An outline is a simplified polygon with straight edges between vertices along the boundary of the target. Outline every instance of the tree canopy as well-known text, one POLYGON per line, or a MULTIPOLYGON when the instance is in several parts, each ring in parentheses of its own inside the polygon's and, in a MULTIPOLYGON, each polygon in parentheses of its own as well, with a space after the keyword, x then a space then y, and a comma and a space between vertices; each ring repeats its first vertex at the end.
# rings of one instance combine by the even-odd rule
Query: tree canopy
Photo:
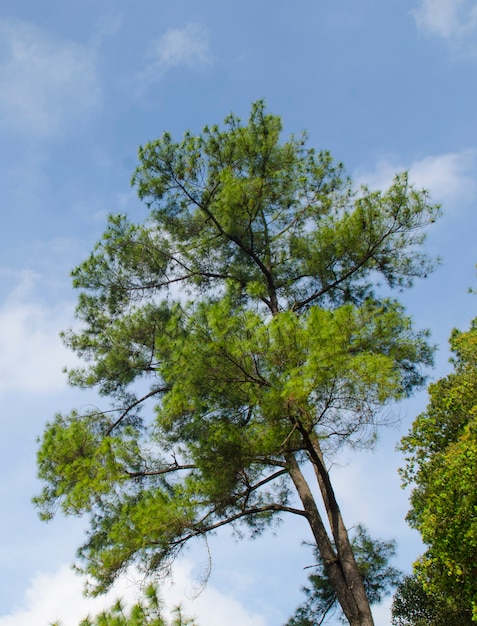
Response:
POLYGON ((477 390, 477 318, 467 332, 453 331, 450 342, 453 355, 453 372, 429 386, 429 403, 425 412, 416 419, 409 434, 402 440, 401 447, 406 454, 406 466, 402 472, 405 485, 412 483, 411 508, 408 517, 410 524, 420 532, 428 549, 415 565, 417 573, 422 579, 425 590, 431 593, 441 593, 451 606, 464 607, 473 612, 473 620, 477 620, 477 390))
POLYGON ((458 602, 449 602, 447 597, 439 591, 433 592, 425 589, 422 578, 414 574, 403 579, 399 585, 393 599, 392 610, 392 626, 473 626, 472 613, 468 606, 460 606, 458 602))
POLYGON ((64 333, 65 342, 86 364, 68 372, 71 385, 96 390, 111 401, 109 407, 57 415, 45 428, 38 455, 39 475, 45 487, 35 501, 46 520, 59 508, 66 514, 89 516, 89 534, 79 553, 80 563, 96 582, 95 592, 102 592, 133 562, 150 571, 166 567, 188 542, 229 524, 258 534, 283 514, 299 515, 308 525, 349 624, 372 625, 369 604, 325 463, 342 445, 371 445, 386 405, 408 395, 424 381, 421 368, 433 360, 426 332, 416 330, 396 299, 380 296, 380 279, 390 288, 405 288, 432 270, 433 264, 420 250, 425 228, 439 213, 424 191, 414 190, 405 174, 398 175, 387 192, 356 189, 328 153, 306 147, 306 135, 281 140, 281 119, 266 112, 263 102, 254 103, 247 125, 231 114, 222 126, 206 127, 200 135, 187 134, 177 143, 168 133, 139 149, 139 165, 132 180, 150 212, 139 224, 122 215, 111 216, 106 231, 89 258, 73 271, 74 286, 80 291, 76 313, 81 328, 64 333), (319 514, 315 490, 301 468, 312 466, 328 519, 319 514))

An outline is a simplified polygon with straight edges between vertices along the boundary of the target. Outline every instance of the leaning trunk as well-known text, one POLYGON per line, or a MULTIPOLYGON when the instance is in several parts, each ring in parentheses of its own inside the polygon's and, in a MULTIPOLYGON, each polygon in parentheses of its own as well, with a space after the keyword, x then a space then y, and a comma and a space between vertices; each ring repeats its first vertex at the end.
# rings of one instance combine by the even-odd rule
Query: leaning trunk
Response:
POLYGON ((361 613, 369 621, 358 622, 364 624, 373 624, 373 620, 368 599, 361 575, 358 568, 349 538, 327 469, 324 462, 323 455, 316 435, 307 441, 307 446, 317 479, 333 536, 334 543, 342 565, 348 585, 353 590, 353 594, 357 601, 361 613))
POLYGON ((302 473, 294 456, 290 454, 287 458, 291 478, 296 488, 303 505, 328 577, 334 588, 337 598, 348 621, 351 626, 375 626, 362 580, 356 564, 345 527, 338 509, 333 513, 336 527, 333 531, 334 546, 329 537, 309 486, 302 473))

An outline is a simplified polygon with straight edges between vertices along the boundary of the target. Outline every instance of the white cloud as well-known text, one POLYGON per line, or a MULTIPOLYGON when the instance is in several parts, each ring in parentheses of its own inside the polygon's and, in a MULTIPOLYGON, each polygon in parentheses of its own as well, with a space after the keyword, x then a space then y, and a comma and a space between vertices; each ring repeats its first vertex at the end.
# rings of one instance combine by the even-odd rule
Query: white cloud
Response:
POLYGON ((192 563, 188 561, 182 561, 175 570, 173 586, 164 589, 164 599, 170 609, 179 604, 184 607, 184 613, 196 617, 199 625, 216 626, 221 626, 225 623, 229 626, 265 626, 266 622, 264 617, 252 614, 236 599, 222 593, 210 583, 206 586, 200 594, 196 592, 197 584, 192 575, 192 563))
POLYGON ((151 60, 142 77, 144 82, 149 83, 159 81, 167 71, 181 65, 193 70, 209 65, 212 61, 207 35, 203 28, 196 24, 190 24, 181 29, 169 29, 159 38, 151 43, 149 54, 151 60))
POLYGON ((477 8, 473 0, 421 0, 419 7, 412 12, 418 26, 424 30, 447 39, 459 39, 465 36, 474 29, 477 24, 477 8))
POLYGON ((23 271, 15 287, 8 295, 0 307, 0 393, 24 391, 45 393, 64 388, 66 384, 66 377, 62 372, 63 367, 75 363, 75 357, 63 346, 59 337, 59 332, 69 325, 71 320, 71 309, 66 303, 51 307, 34 299, 34 292, 40 277, 28 271, 23 271))
POLYGON ((28 624, 45 625, 60 619, 63 626, 78 626, 79 622, 90 612, 93 613, 100 610, 105 606, 104 601, 92 600, 87 601, 82 594, 82 585, 81 581, 68 566, 64 565, 54 574, 38 573, 32 579, 30 585, 26 591, 21 606, 16 607, 11 613, 0 617, 0 626, 24 626, 28 624))
POLYGON ((415 162, 411 165, 410 172, 411 180, 419 187, 429 189, 434 197, 445 203, 468 202, 475 196, 476 181, 475 174, 475 151, 468 150, 463 152, 440 155, 434 157, 430 156, 415 162))
POLYGON ((25 22, 8 20, 0 20, 0 39, 2 43, 0 50, 0 123, 9 129, 24 133, 45 136, 67 131, 67 123, 71 127, 95 108, 99 100, 99 87, 95 67, 94 51, 86 46, 79 45, 75 43, 57 41, 36 27, 25 22))
POLYGON ((382 158, 376 164, 374 170, 369 171, 361 170, 356 173, 355 180, 361 184, 365 184, 372 189, 384 189, 390 186, 395 174, 405 170, 409 172, 410 181, 418 188, 426 188, 430 193, 433 201, 442 203, 448 206, 454 206, 472 201, 476 197, 477 173, 476 150, 466 150, 461 152, 424 157, 407 165, 390 158, 382 158))
MULTIPOLYGON (((130 603, 138 598, 138 581, 131 577, 123 576, 108 595, 100 598, 85 598, 83 594, 83 580, 72 571, 67 565, 63 565, 55 572, 49 574, 39 573, 34 576, 24 596, 23 602, 8 615, 0 616, 0 626, 24 626, 28 624, 49 624, 56 620, 61 620, 62 626, 75 626, 88 615, 93 615, 109 606, 119 597, 130 603)), ((183 607, 184 614, 195 617, 200 624, 211 626, 223 626, 224 622, 230 626, 265 626, 265 621, 263 617, 251 614, 236 600, 221 593, 212 586, 208 586, 198 598, 191 600, 188 593, 194 584, 191 574, 191 563, 183 562, 175 568, 174 585, 161 585, 161 593, 167 612, 179 604, 183 607)))

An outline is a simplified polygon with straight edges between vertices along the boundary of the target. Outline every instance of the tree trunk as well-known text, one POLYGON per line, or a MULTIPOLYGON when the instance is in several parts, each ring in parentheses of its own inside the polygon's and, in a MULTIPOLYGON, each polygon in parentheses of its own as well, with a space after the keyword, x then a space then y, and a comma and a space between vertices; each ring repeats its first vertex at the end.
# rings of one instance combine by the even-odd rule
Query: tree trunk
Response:
MULTIPOLYGON (((296 488, 307 515, 308 520, 328 576, 334 588, 339 602, 348 621, 351 626, 375 626, 362 580, 356 564, 347 533, 332 490, 326 489, 322 499, 328 498, 325 504, 332 527, 333 537, 336 549, 328 535, 314 498, 309 486, 302 473, 294 456, 290 454, 287 458, 291 478, 296 488)), ((322 476, 321 481, 326 482, 322 476)), ((317 476, 322 474, 318 471, 317 476)))
POLYGON ((312 436, 309 440, 312 447, 309 452, 327 513, 334 541, 344 572, 349 587, 353 589, 353 594, 356 599, 362 615, 367 617, 368 621, 359 622, 365 624, 372 624, 373 620, 367 596, 361 574, 359 573, 347 530, 336 498, 329 474, 326 468, 317 436, 312 436))

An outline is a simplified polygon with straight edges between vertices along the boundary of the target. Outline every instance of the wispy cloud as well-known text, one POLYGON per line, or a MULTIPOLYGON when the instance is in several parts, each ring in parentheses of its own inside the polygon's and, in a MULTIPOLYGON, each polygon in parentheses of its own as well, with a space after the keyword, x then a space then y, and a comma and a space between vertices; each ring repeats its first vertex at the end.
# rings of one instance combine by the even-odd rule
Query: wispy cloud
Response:
POLYGON ((449 40, 466 38, 477 27, 477 6, 474 0, 420 0, 418 8, 412 12, 417 24, 421 29, 449 40))
POLYGON ((150 61, 143 74, 143 80, 147 83, 156 82, 162 78, 166 72, 179 66, 183 66, 191 70, 201 69, 211 64, 213 60, 206 31, 197 24, 190 24, 181 29, 169 29, 160 37, 151 43, 148 55, 150 61))
POLYGON ((62 132, 78 124, 78 120, 88 116, 98 103, 100 95, 99 83, 96 73, 94 49, 68 41, 58 41, 33 25, 22 21, 0 20, 0 37, 2 44, 0 51, 0 124, 8 129, 23 133, 46 136, 62 132))
MULTIPOLYGON (((34 299, 33 294, 40 278, 29 271, 24 271, 15 277, 16 285, 3 302, 0 308, 0 393, 20 392, 49 393, 66 387, 66 377, 62 372, 64 365, 72 366, 77 360, 61 343, 59 332, 71 323, 72 311, 67 305, 61 304, 50 308, 34 299)), ((3 273, 2 280, 10 278, 3 273)))
POLYGON ((461 152, 451 153, 425 157, 408 164, 403 163, 391 158, 382 158, 376 164, 373 170, 361 170, 356 173, 355 178, 358 183, 365 184, 372 189, 385 189, 390 185, 395 174, 405 170, 409 172, 410 181, 418 188, 424 188, 429 191, 433 200, 449 206, 455 206, 472 201, 476 197, 477 189, 477 155, 475 150, 468 149, 461 152))

